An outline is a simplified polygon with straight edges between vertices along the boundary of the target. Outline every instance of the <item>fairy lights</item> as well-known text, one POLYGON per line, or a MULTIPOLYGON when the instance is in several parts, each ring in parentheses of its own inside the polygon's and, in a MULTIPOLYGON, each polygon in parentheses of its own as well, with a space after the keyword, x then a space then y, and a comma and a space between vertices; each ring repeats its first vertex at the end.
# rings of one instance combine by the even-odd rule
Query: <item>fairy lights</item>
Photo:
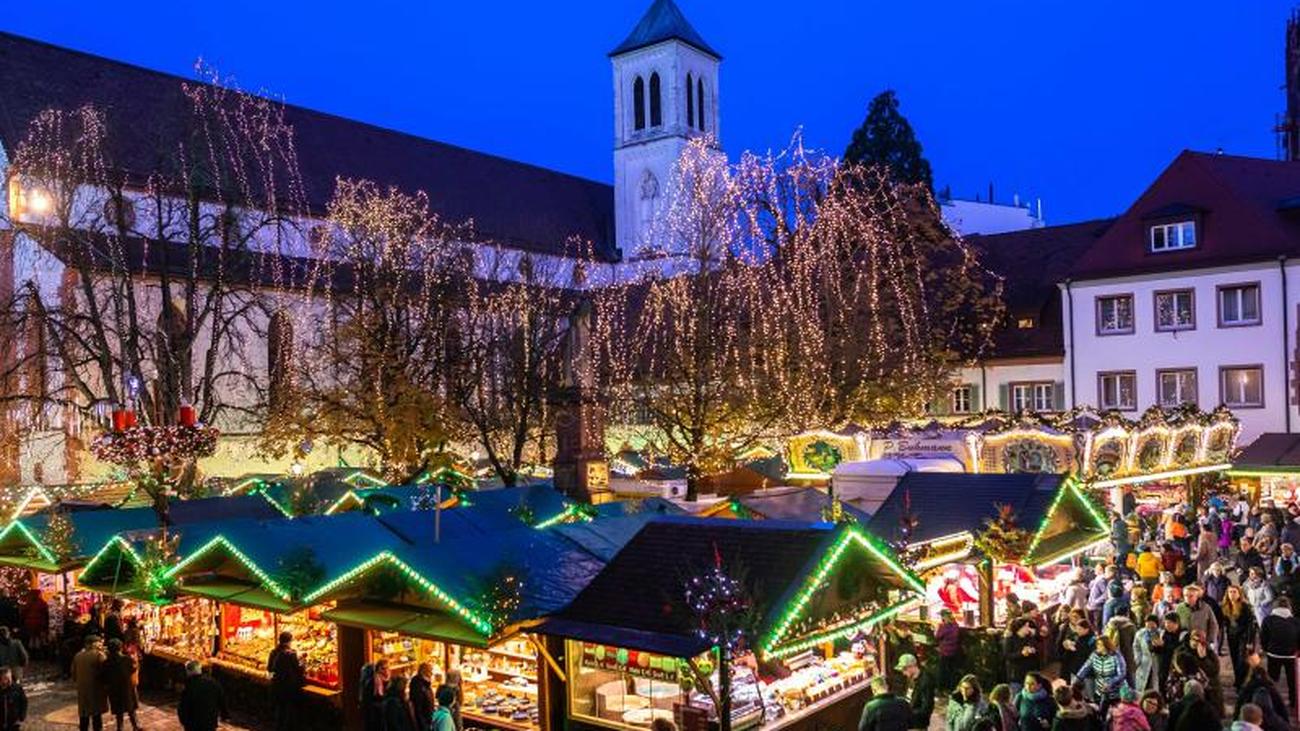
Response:
POLYGON ((568 505, 558 514, 535 524, 533 528, 540 529, 544 529, 561 523, 584 522, 590 522, 595 518, 579 506, 575 505, 568 505))
POLYGON ((57 566, 60 562, 54 553, 25 525, 19 520, 13 520, 0 533, 0 543, 6 540, 11 532, 16 530, 28 544, 35 548, 44 560, 53 565, 57 566))
POLYGON ((855 545, 865 549, 897 574, 911 590, 923 594, 926 587, 919 577, 899 563, 887 550, 877 546, 872 538, 855 526, 847 526, 819 562, 818 567, 806 581, 803 589, 791 599, 761 645, 766 654, 776 647, 796 621, 802 617, 807 606, 822 588, 822 584, 839 563, 847 550, 855 545))
POLYGON ((218 535, 209 541, 164 573, 165 577, 172 579, 180 578, 186 569, 209 554, 218 550, 222 550, 235 559, 246 569, 271 593, 278 598, 288 603, 292 603, 292 593, 280 585, 276 580, 236 547, 233 543, 223 536, 218 535))
POLYGON ((780 658, 799 653, 826 643, 868 631, 872 627, 918 605, 921 600, 912 598, 881 610, 860 620, 849 620, 835 628, 813 634, 789 645, 771 647, 763 650, 764 657, 780 658))
MULTIPOLYGON (((1233 466, 1229 463, 1221 463, 1146 474, 1139 474, 1125 477, 1113 478, 1089 483, 1090 488, 1099 489, 1124 485, 1134 485, 1149 482, 1166 480, 1206 473, 1224 471, 1230 471, 1233 466)), ((1233 474, 1243 474, 1234 472, 1233 474)))
POLYGON ((335 590, 345 585, 369 571, 384 565, 388 565, 394 567, 415 584, 436 598, 458 616, 463 619, 485 636, 492 636, 494 627, 491 622, 457 601, 452 596, 388 551, 383 551, 308 594, 304 598, 305 605, 315 603, 335 590))

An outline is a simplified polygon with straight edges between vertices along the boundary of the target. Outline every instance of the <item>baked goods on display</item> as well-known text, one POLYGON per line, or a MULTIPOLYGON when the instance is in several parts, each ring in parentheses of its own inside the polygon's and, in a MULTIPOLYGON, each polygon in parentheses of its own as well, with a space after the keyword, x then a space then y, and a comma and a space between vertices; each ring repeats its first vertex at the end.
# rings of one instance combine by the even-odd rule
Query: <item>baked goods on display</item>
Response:
POLYGON ((386 631, 372 631, 370 637, 371 654, 370 661, 387 660, 390 671, 411 675, 419 664, 427 662, 433 666, 435 680, 440 682, 445 678, 444 663, 444 645, 439 642, 417 638, 386 631))

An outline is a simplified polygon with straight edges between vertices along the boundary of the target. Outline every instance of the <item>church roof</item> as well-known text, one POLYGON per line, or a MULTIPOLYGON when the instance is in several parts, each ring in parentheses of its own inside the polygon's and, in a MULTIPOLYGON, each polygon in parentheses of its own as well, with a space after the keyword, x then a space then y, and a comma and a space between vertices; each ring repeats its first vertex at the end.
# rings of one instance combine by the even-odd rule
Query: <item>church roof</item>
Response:
MULTIPOLYGON (((613 190, 608 184, 293 105, 286 105, 284 119, 295 130, 297 155, 308 205, 317 216, 324 213, 339 177, 371 180, 381 185, 428 193, 431 209, 451 224, 472 221, 476 239, 519 249, 558 255, 569 253, 569 237, 590 241, 596 258, 615 260, 613 190)), ((181 85, 199 82, 0 31, 0 145, 11 157, 35 117, 48 108, 74 109, 89 103, 106 115, 110 152, 117 167, 137 175, 146 175, 159 164, 159 149, 170 149, 165 141, 182 138, 188 102, 181 85)))
POLYGON ((717 59, 721 60, 721 55, 705 42, 672 0, 655 0, 626 39, 610 52, 611 57, 669 40, 679 40, 717 59))

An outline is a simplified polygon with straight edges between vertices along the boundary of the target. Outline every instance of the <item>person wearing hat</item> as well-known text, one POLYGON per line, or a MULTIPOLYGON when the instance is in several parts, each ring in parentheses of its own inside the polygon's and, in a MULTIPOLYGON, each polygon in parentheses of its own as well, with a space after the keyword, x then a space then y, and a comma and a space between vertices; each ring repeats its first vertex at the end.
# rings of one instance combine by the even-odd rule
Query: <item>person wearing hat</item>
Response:
POLYGON ((871 698, 865 705, 858 726, 859 731, 905 731, 911 726, 911 708, 907 702, 892 692, 887 678, 883 675, 877 675, 870 681, 871 698))
POLYGON ((911 712, 909 728, 916 729, 928 729, 935 705, 936 683, 932 673, 922 668, 914 654, 904 654, 899 657, 894 669, 902 677, 899 686, 902 690, 901 696, 910 704, 911 712))
POLYGON ((1145 714, 1138 704, 1137 693, 1126 684, 1120 690, 1118 703, 1111 707, 1109 715, 1109 728, 1113 731, 1149 731, 1149 724, 1145 714))

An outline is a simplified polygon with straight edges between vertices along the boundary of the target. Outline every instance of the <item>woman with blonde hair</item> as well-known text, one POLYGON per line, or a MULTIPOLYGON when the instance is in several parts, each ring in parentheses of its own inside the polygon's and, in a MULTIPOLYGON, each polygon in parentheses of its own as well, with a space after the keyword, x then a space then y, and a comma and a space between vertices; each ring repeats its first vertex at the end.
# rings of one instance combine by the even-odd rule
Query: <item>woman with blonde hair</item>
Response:
POLYGON ((1259 631, 1254 609, 1247 600, 1240 586, 1232 585, 1227 588, 1221 605, 1234 677, 1234 686, 1239 688, 1244 681, 1247 667, 1246 658, 1254 646, 1259 631))

